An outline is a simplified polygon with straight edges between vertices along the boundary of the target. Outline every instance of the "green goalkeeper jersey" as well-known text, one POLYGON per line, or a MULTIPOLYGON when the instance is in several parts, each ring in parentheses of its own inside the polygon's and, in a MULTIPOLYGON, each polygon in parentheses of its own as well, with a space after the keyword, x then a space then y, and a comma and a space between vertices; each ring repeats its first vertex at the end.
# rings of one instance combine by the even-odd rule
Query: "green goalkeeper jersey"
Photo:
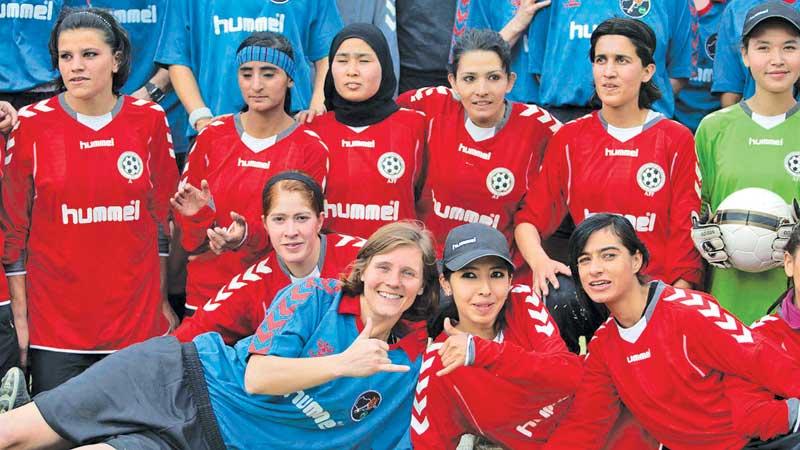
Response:
MULTIPOLYGON (((785 120, 768 129, 753 120, 753 113, 743 101, 706 116, 701 122, 696 133, 696 147, 702 182, 702 201, 714 212, 722 201, 733 192, 750 187, 764 188, 776 193, 789 203, 797 197, 800 187, 800 103, 787 111, 785 120)), ((787 287, 786 277, 781 267, 760 273, 749 273, 733 269, 721 269, 711 268, 710 291, 722 305, 748 324, 764 315, 768 307, 787 287)))

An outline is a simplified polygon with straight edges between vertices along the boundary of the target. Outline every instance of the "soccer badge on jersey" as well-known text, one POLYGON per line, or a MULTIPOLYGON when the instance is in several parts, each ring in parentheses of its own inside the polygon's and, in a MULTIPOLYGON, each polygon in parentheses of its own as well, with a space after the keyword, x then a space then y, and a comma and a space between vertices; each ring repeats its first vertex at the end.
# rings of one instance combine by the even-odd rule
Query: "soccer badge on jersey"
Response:
POLYGON ((378 407, 382 399, 381 394, 373 390, 368 390, 359 395, 351 409, 351 416, 352 420, 358 422, 362 420, 374 410, 378 407))
POLYGON ((632 18, 639 19, 647 15, 651 8, 651 0, 619 0, 619 4, 621 9, 624 14, 632 18))
POLYGON ((787 172, 796 180, 800 179, 800 151, 793 151, 786 155, 784 162, 784 166, 787 172))
POLYGON ((131 183, 142 175, 144 167, 141 157, 136 153, 132 151, 124 151, 119 157, 117 163, 117 167, 120 174, 131 183))
POLYGON ((515 183, 515 178, 513 173, 508 168, 499 167, 492 170, 488 175, 486 179, 486 186, 495 199, 508 194, 513 190, 515 183))
POLYGON ((717 33, 713 33, 706 39, 705 46, 705 51, 709 59, 713 61, 715 57, 716 46, 717 42, 717 33))
POLYGON ((377 163, 377 167, 381 175, 386 178, 389 183, 396 183, 399 178, 402 177, 405 171, 405 162, 400 154, 393 152, 386 152, 380 156, 377 163))
POLYGON ((637 172, 636 178, 639 186, 645 193, 648 196, 652 196, 661 189, 662 189, 666 182, 666 175, 664 170, 657 163, 646 163, 641 166, 637 172))

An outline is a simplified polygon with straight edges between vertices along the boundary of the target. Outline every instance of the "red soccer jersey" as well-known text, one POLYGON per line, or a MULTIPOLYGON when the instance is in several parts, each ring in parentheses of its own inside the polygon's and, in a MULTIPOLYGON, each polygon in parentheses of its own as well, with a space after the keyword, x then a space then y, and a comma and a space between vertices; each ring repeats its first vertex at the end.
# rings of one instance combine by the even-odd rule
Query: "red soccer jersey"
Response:
MULTIPOLYGON (((773 393, 763 387, 738 377, 729 376, 725 378, 729 398, 733 407, 734 421, 738 431, 745 436, 767 440, 789 432, 789 404, 787 400, 777 398, 773 393)), ((766 316, 753 324, 751 328, 755 334, 763 337, 773 343, 778 348, 794 359, 798 359, 800 355, 800 331, 791 328, 782 316, 781 310, 776 314, 766 316)), ((791 418, 797 417, 795 412, 791 418)))
POLYGON ((120 97, 110 116, 112 120, 97 131, 78 121, 78 115, 68 107, 62 95, 22 108, 19 113, 19 124, 9 140, 3 194, 7 218, 7 230, 4 259, 6 263, 17 262, 27 250, 27 292, 31 347, 49 350, 107 353, 166 332, 168 324, 162 315, 157 244, 158 226, 167 231, 168 200, 174 191, 178 176, 165 115, 160 105, 126 96, 120 97))
POLYGON ((651 289, 652 297, 641 320, 634 326, 622 331, 612 318, 599 328, 590 344, 584 374, 570 412, 548 442, 547 449, 598 449, 617 416, 622 402, 651 435, 669 448, 706 450, 742 448, 749 440, 734 429, 732 410, 722 378, 723 374, 735 374, 770 389, 779 395, 800 394, 800 365, 765 340, 755 336, 733 316, 719 306, 715 299, 707 294, 678 289, 657 281, 651 289))
POLYGON ((415 191, 421 187, 427 121, 423 113, 401 109, 380 122, 369 126, 354 129, 336 121, 334 112, 330 112, 314 120, 310 127, 317 132, 330 149, 330 174, 326 191, 326 227, 332 231, 358 236, 368 237, 381 226, 404 219, 416 219, 415 204, 415 191))
POLYGON ((583 373, 582 364, 578 357, 568 351, 543 303, 527 286, 517 284, 509 295, 506 313, 507 324, 496 340, 490 341, 475 337, 475 361, 473 366, 459 368, 449 374, 440 377, 435 373, 443 367, 437 352, 448 337, 444 332, 426 350, 417 387, 411 423, 412 442, 417 449, 455 449, 463 433, 479 434, 506 448, 521 449, 537 449, 542 446, 566 412, 583 373))
POLYGON ((700 283, 701 261, 691 239, 691 211, 700 211, 700 181, 692 133, 687 128, 660 115, 645 124, 640 133, 622 143, 606 131, 607 127, 598 113, 595 112, 564 125, 550 142, 538 178, 531 188, 523 209, 516 215, 515 223, 532 223, 544 237, 554 232, 568 211, 577 224, 596 213, 607 212, 624 215, 633 225, 652 257, 644 273, 669 283, 682 279, 695 284, 700 283))
MULTIPOLYGON (((218 332, 227 345, 232 345, 240 339, 253 334, 264 319, 265 312, 279 291, 292 283, 290 275, 280 261, 275 252, 271 251, 268 256, 231 280, 219 290, 216 296, 209 299, 192 317, 186 318, 180 326, 175 330, 174 335, 183 342, 191 341, 195 336, 207 332, 218 332)), ((319 266, 321 278, 338 278, 356 258, 358 252, 365 243, 365 239, 339 234, 322 235, 322 242, 319 266)))
POLYGON ((425 112, 430 120, 428 143, 428 168, 422 196, 418 204, 419 217, 433 233, 437 241, 439 257, 447 234, 453 228, 464 223, 479 222, 496 228, 504 234, 509 242, 513 242, 514 215, 521 205, 529 184, 537 175, 542 155, 550 138, 561 125, 547 111, 537 106, 509 102, 504 125, 493 137, 476 142, 465 127, 466 111, 451 89, 436 87, 406 92, 397 99, 399 104, 425 112))
POLYGON ((240 115, 236 114, 213 122, 203 129, 190 153, 181 183, 189 183, 199 188, 202 179, 208 180, 214 207, 206 207, 190 218, 175 214, 183 231, 182 244, 187 251, 194 252, 203 247, 207 240, 206 230, 214 226, 226 227, 231 224, 230 212, 235 211, 247 219, 249 237, 247 244, 235 252, 226 252, 218 256, 208 251, 189 262, 186 291, 186 307, 193 310, 203 306, 227 281, 264 256, 268 249, 268 240, 261 220, 262 210, 261 194, 268 179, 277 173, 287 170, 300 170, 311 176, 324 188, 328 170, 328 151, 317 135, 303 126, 294 126, 275 137, 274 143, 260 151, 254 151, 242 140, 243 128, 240 121, 240 115))

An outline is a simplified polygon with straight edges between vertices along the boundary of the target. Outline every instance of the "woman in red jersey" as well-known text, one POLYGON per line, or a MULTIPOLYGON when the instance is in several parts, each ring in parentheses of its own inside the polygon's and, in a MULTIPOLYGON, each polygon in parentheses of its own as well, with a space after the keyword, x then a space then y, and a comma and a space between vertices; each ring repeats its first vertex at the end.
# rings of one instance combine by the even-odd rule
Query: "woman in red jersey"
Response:
POLYGON ((127 346, 167 332, 174 314, 160 291, 159 253, 166 254, 168 242, 158 239, 160 230, 166 231, 170 196, 175 188, 178 176, 164 112, 157 104, 119 94, 127 78, 131 62, 131 47, 126 33, 111 15, 99 9, 67 10, 56 23, 49 41, 52 63, 59 68, 59 82, 65 89, 64 93, 20 109, 19 122, 8 141, 3 196, 7 227, 4 257, 12 295, 20 348, 29 351, 34 393, 48 390, 75 376, 105 356, 127 346))
POLYGON ((800 364, 770 343, 754 337, 751 331, 723 308, 710 295, 671 286, 661 281, 648 281, 643 271, 649 260, 649 252, 628 219, 616 214, 601 213, 588 218, 578 225, 570 240, 569 249, 570 266, 582 295, 606 306, 612 316, 597 331, 589 346, 582 379, 570 411, 548 441, 546 449, 599 449, 624 405, 647 432, 666 447, 673 449, 700 449, 707 450, 741 448, 750 441, 736 429, 732 405, 723 378, 734 374, 786 398, 797 397, 800 392, 800 364))
POLYGON ((235 275, 263 257, 268 249, 267 237, 259 220, 261 213, 258 203, 251 200, 260 194, 267 180, 276 173, 290 169, 303 170, 324 187, 328 169, 328 151, 315 133, 296 123, 287 112, 290 103, 289 90, 293 83, 295 64, 291 45, 285 37, 276 32, 255 33, 242 41, 237 51, 238 77, 241 94, 247 105, 245 111, 213 121, 203 129, 189 155, 180 187, 171 202, 177 213, 177 220, 182 229, 182 243, 185 249, 196 256, 188 264, 186 309, 188 314, 199 308, 235 275))
POLYGON ((424 114, 399 108, 393 99, 397 83, 387 42, 381 31, 372 24, 356 23, 347 26, 335 36, 330 48, 329 59, 330 69, 326 76, 324 89, 328 113, 318 117, 305 113, 306 120, 313 121, 309 126, 318 133, 330 150, 330 174, 326 191, 326 227, 333 231, 367 238, 382 225, 404 219, 416 219, 415 205, 424 177, 425 140, 427 121, 424 114))
POLYGON ((701 261, 691 239, 691 213, 700 207, 700 183, 692 134, 687 128, 651 110, 650 105, 661 96, 652 80, 655 70, 653 57, 656 41, 653 30, 638 20, 614 18, 602 22, 592 34, 590 52, 597 95, 602 103, 601 109, 567 124, 558 131, 548 146, 540 173, 530 189, 524 207, 516 216, 515 236, 520 250, 534 272, 532 288, 538 293, 549 294, 548 281, 558 288, 555 273, 570 273, 565 265, 550 258, 542 248, 541 239, 554 232, 568 211, 577 224, 596 213, 607 212, 620 214, 630 221, 652 253, 654 259, 644 273, 679 287, 698 285, 701 277, 701 261))
POLYGON ((522 449, 539 449, 566 411, 583 373, 580 358, 568 351, 542 301, 525 285, 512 285, 513 266, 506 239, 498 230, 484 224, 465 224, 452 229, 444 245, 443 270, 440 281, 445 293, 454 299, 443 313, 444 321, 433 324, 431 334, 436 341, 427 348, 420 375, 411 424, 412 441, 416 449, 455 449, 463 433, 479 435, 505 448, 522 449))
MULTIPOLYGON (((510 69, 511 60, 509 46, 498 33, 487 30, 467 30, 456 40, 453 50, 453 60, 448 77, 452 88, 438 87, 423 88, 402 94, 397 100, 400 105, 426 112, 431 122, 428 143, 429 158, 426 180, 418 210, 420 218, 435 235, 441 257, 442 245, 449 230, 464 223, 477 222, 498 228, 511 243, 513 236, 514 215, 521 205, 529 184, 537 175, 543 152, 550 138, 561 124, 538 106, 512 102, 506 99, 517 77, 510 69)), ((521 258, 514 257, 518 270, 523 262, 521 258)))
POLYGON ((173 334, 181 341, 187 342, 203 332, 218 332, 227 344, 232 345, 241 338, 252 335, 263 319, 265 312, 278 292, 286 286, 311 277, 338 278, 355 259, 365 239, 335 233, 321 234, 324 218, 322 189, 316 181, 301 172, 289 171, 272 176, 262 194, 263 224, 267 231, 272 249, 267 256, 233 278, 191 316, 184 321, 173 334))
MULTIPOLYGON (((730 389, 728 393, 734 412, 734 422, 738 431, 742 434, 755 440, 751 445, 755 445, 763 440, 773 439, 784 446, 775 446, 770 448, 796 448, 800 443, 800 401, 797 396, 791 397, 777 397, 766 389, 753 384, 739 377, 726 377, 726 382, 730 389)), ((800 227, 795 227, 784 248, 784 269, 791 285, 770 308, 774 313, 763 317, 751 326, 754 335, 766 338, 797 361, 800 353, 800 289, 796 280, 800 280, 800 227)))

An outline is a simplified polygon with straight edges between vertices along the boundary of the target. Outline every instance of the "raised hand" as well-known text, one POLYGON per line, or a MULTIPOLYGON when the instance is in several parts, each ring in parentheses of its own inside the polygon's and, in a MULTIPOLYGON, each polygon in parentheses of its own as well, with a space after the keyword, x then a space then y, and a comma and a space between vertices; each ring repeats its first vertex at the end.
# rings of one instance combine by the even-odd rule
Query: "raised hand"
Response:
POLYGON ((450 318, 444 318, 444 330, 448 337, 442 346, 438 351, 443 368, 437 372, 437 376, 442 376, 447 374, 459 367, 467 365, 467 357, 469 342, 469 334, 458 330, 452 324, 450 318))
POLYGON ((368 318, 362 331, 353 343, 344 352, 339 355, 340 361, 340 374, 344 377, 366 377, 374 374, 378 372, 405 372, 411 369, 409 366, 393 364, 388 356, 389 345, 385 341, 370 337, 373 327, 371 318, 368 318))
POLYGON ((189 183, 182 184, 170 200, 170 203, 176 211, 185 216, 193 216, 204 207, 213 203, 211 192, 208 182, 205 179, 201 181, 201 189, 198 189, 189 183))

